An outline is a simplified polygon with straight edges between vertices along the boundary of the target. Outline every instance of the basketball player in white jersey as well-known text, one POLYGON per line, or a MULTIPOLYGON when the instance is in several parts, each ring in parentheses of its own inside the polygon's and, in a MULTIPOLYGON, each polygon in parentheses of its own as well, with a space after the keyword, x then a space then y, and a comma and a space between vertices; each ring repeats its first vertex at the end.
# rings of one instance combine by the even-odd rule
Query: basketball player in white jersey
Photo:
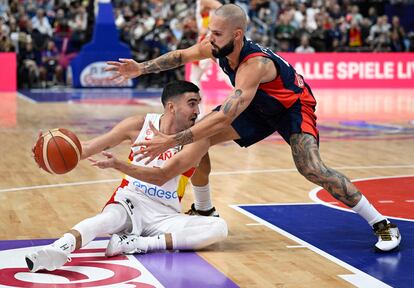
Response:
MULTIPOLYGON (((106 250, 107 257, 125 253, 143 253, 159 250, 188 250, 199 249, 223 240, 227 237, 227 223, 222 219, 217 217, 191 216, 180 213, 181 209, 180 201, 183 196, 188 179, 193 173, 202 156, 206 154, 210 145, 209 140, 204 140, 184 147, 176 146, 163 153, 145 168, 144 161, 132 156, 134 151, 142 147, 132 147, 129 158, 130 166, 149 172, 138 179, 126 175, 102 211, 95 216, 82 221, 53 243, 27 255, 26 262, 30 271, 35 272, 42 269, 52 271, 64 265, 69 259, 70 253, 86 245, 99 235, 112 234, 106 250), (168 161, 172 156, 175 160, 172 166, 168 161)), ((108 152, 101 152, 128 140, 131 144, 151 138, 153 127, 167 134, 176 133, 193 126, 199 112, 198 105, 200 101, 199 88, 188 81, 176 81, 166 85, 163 91, 162 98, 165 113, 130 117, 117 124, 110 132, 86 142, 82 142, 82 160, 100 152, 108 157, 112 155, 108 152)))

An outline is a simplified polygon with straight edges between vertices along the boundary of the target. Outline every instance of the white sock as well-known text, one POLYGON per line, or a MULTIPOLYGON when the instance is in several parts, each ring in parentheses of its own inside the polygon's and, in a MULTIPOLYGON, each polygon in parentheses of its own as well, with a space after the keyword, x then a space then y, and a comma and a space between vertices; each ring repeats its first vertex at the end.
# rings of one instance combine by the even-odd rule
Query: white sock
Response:
POLYGON ((387 219, 377 211, 372 204, 368 201, 364 195, 363 194, 360 200, 357 205, 352 208, 352 210, 359 214, 362 217, 372 226, 374 224, 387 219))
POLYGON ((194 203, 197 210, 205 211, 209 210, 214 207, 213 206, 211 200, 210 186, 208 184, 204 186, 196 186, 192 185, 192 187, 194 194, 195 199, 194 203))
POLYGON ((153 251, 162 250, 166 250, 166 243, 165 236, 164 234, 162 235, 153 236, 147 237, 142 237, 142 241, 148 245, 147 251, 153 251))
POLYGON ((76 244, 76 240, 75 236, 70 233, 65 233, 62 237, 55 241, 52 245, 53 246, 60 249, 66 253, 68 255, 75 250, 76 244))

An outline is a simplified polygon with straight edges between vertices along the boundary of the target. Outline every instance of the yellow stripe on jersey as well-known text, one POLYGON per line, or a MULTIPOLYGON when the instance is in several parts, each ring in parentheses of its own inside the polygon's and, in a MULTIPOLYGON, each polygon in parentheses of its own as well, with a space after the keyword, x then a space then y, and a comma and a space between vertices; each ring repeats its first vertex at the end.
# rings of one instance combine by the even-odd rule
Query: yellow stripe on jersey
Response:
POLYGON ((180 176, 179 183, 178 181, 177 193, 180 203, 181 201, 181 200, 184 195, 186 186, 188 183, 189 178, 194 174, 195 170, 194 166, 193 168, 191 168, 180 176))
POLYGON ((179 181, 177 189, 177 193, 180 203, 185 193, 185 190, 189 180, 189 177, 182 175, 181 174, 179 181))

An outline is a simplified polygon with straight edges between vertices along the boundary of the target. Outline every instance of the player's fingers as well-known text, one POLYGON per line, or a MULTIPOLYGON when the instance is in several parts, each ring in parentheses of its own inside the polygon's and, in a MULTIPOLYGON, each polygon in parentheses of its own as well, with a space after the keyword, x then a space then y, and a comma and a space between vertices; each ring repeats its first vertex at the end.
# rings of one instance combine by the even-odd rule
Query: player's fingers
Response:
POLYGON ((119 57, 119 61, 123 63, 130 63, 132 59, 120 58, 119 57))
POLYGON ((87 160, 88 160, 93 163, 95 163, 93 165, 97 163, 98 161, 92 158, 93 157, 88 157, 87 160))
POLYGON ((158 131, 153 124, 151 120, 149 123, 150 130, 151 129, 154 134, 154 135, 158 134, 158 131))
POLYGON ((151 156, 153 157, 149 157, 149 158, 145 163, 145 165, 147 165, 156 158, 154 157, 156 156, 151 156))
POLYGON ((104 71, 109 71, 107 72, 114 71, 118 71, 119 69, 119 67, 117 66, 108 66, 104 68, 104 71))
POLYGON ((113 81, 117 81, 118 77, 119 78, 123 76, 118 72, 115 73, 107 79, 109 79, 109 80, 113 81))
POLYGON ((120 66, 122 63, 115 61, 107 61, 106 64, 109 65, 116 66, 120 66))
POLYGON ((117 75, 119 76, 114 79, 115 84, 121 84, 126 80, 124 76, 122 75, 117 75))
POLYGON ((112 158, 113 156, 113 154, 107 151, 102 151, 102 155, 106 156, 108 158, 112 158))

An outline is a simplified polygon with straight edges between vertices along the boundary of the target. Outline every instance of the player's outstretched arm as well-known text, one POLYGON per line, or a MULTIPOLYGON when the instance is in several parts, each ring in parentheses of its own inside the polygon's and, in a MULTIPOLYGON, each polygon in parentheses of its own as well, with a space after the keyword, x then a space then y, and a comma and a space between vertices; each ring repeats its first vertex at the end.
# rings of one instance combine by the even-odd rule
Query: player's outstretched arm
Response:
POLYGON ((108 61, 105 71, 113 72, 113 76, 109 78, 120 84, 125 81, 139 76, 144 74, 155 73, 175 68, 183 65, 186 63, 208 58, 212 58, 210 43, 206 40, 185 49, 182 49, 169 52, 151 60, 140 63, 137 62, 132 59, 119 59, 119 61, 108 61))
POLYGON ((167 161, 163 167, 156 167, 152 168, 134 165, 117 159, 113 154, 105 151, 101 153, 107 158, 104 160, 96 160, 91 158, 87 158, 92 162, 92 165, 102 169, 113 168, 123 173, 140 180, 157 185, 161 186, 169 180, 178 175, 187 171, 191 168, 197 166, 201 159, 208 151, 210 144, 209 139, 203 139, 185 147, 173 157, 167 161))
MULTIPOLYGON (((204 138, 208 138, 220 133, 230 126, 234 119, 244 111, 251 102, 255 95, 259 84, 266 81, 269 74, 267 67, 267 60, 262 63, 257 59, 262 57, 256 57, 246 61, 239 66, 236 78, 235 87, 223 103, 219 111, 211 113, 200 121, 190 128, 173 135, 167 135, 153 129, 154 136, 151 140, 141 141, 135 144, 146 147, 136 152, 149 159, 148 163, 158 155, 168 149, 177 145, 185 145, 199 140, 204 138)), ((276 75, 273 69, 273 76, 272 80, 276 75)))
POLYGON ((82 152, 81 159, 85 159, 91 156, 113 147, 117 146, 117 145, 126 140, 130 140, 131 144, 135 140, 143 125, 144 121, 144 116, 134 116, 125 119, 112 128, 110 131, 102 135, 87 141, 81 142, 82 146, 82 152))

